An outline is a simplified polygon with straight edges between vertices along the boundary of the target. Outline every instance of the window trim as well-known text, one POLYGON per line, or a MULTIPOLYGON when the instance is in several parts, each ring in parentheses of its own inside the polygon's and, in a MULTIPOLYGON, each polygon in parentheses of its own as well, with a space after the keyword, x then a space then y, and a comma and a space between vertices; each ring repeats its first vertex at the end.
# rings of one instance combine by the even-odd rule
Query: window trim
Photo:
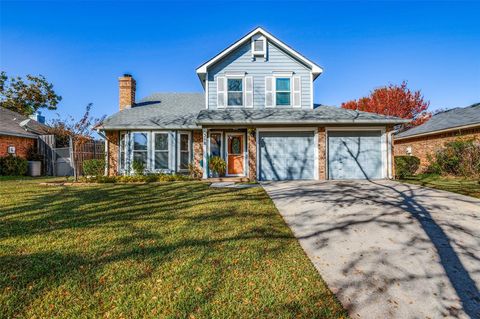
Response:
POLYGON ((228 75, 228 73, 225 77, 226 81, 226 95, 225 93, 226 100, 225 107, 228 108, 238 108, 245 107, 245 76, 243 75, 228 75), (230 105, 228 104, 229 98, 228 94, 230 93, 228 92, 241 92, 239 91, 229 91, 228 88, 228 80, 230 80, 231 79, 240 79, 242 82, 242 92, 241 90, 242 96, 242 104, 240 105, 230 105))
POLYGON ((146 134, 147 140, 147 148, 145 151, 147 155, 147 159, 145 167, 145 171, 149 171, 150 169, 150 157, 149 146, 151 142, 150 132, 148 131, 131 131, 130 134, 131 134, 130 143, 130 152, 129 156, 130 160, 130 168, 129 166, 130 171, 133 171, 132 165, 133 165, 135 149, 134 148, 134 135, 137 134, 146 134))
POLYGON ((180 148, 181 146, 181 135, 184 134, 188 135, 188 164, 192 163, 192 153, 193 155, 192 148, 192 132, 190 131, 178 131, 177 134, 177 148, 176 146, 177 152, 177 163, 176 167, 178 172, 188 172, 189 170, 188 168, 184 169, 180 168, 181 162, 181 152, 182 152, 180 148))
MULTIPOLYGON (((280 74, 274 74, 273 76, 273 80, 274 80, 272 84, 274 89, 273 91, 274 95, 273 97, 274 103, 274 107, 281 107, 279 108, 286 107, 293 107, 293 98, 292 93, 293 95, 292 81, 293 77, 292 75, 280 74), (276 83, 277 79, 289 79, 290 83, 290 91, 289 89, 290 97, 290 103, 287 105, 278 105, 277 102, 277 87, 276 83)), ((288 91, 280 91, 280 93, 285 93, 288 91)))
MULTIPOLYGON (((153 131, 152 134, 152 142, 151 147, 152 145, 151 157, 152 167, 152 171, 162 172, 167 171, 169 171, 171 166, 170 163, 170 155, 171 151, 170 140, 170 132, 168 131, 153 131), (158 134, 162 134, 167 135, 167 168, 156 168, 155 165, 155 156, 157 151, 155 145, 155 135, 157 135, 158 134)), ((164 152, 166 151, 161 151, 164 152)))
POLYGON ((127 149, 128 141, 128 132, 126 131, 119 131, 119 139, 118 156, 120 165, 118 165, 117 170, 118 174, 123 174, 128 171, 127 166, 128 147, 127 149), (123 165, 123 169, 122 166, 122 160, 121 162, 122 156, 121 157, 122 150, 122 145, 123 147, 124 151, 123 165), (122 142, 122 135, 124 136, 123 143, 122 142))

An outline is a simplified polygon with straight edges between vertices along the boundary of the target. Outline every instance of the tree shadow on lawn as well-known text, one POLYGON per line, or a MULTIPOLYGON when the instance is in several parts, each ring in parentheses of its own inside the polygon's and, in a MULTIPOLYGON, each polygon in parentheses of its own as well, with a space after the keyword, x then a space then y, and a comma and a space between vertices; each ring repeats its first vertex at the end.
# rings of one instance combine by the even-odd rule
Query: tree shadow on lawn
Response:
POLYGON ((176 305, 187 313, 193 312, 214 297, 218 287, 229 280, 229 273, 222 270, 222 259, 217 256, 220 252, 226 256, 237 255, 239 247, 248 247, 255 256, 269 255, 271 259, 283 252, 285 247, 294 241, 294 237, 279 216, 273 216, 275 212, 270 205, 262 207, 261 203, 270 203, 268 196, 261 190, 211 189, 201 183, 171 183, 163 185, 118 185, 103 187, 67 187, 39 189, 35 192, 21 194, 22 200, 8 203, 2 207, 0 238, 14 241, 40 235, 47 239, 59 232, 74 232, 80 235, 89 230, 105 230, 107 236, 117 232, 121 234, 107 240, 93 252, 80 253, 66 252, 69 246, 49 251, 22 253, 17 244, 4 244, 2 250, 9 252, 0 256, 1 281, 0 288, 10 295, 7 316, 14 316, 26 312, 36 300, 46 293, 73 281, 84 289, 88 298, 95 302, 94 293, 103 289, 100 278, 107 267, 118 262, 135 261, 146 264, 145 270, 129 280, 135 281, 144 279, 151 275, 151 270, 179 259, 179 253, 192 252, 194 265, 183 270, 188 272, 210 263, 220 269, 212 271, 209 278, 209 289, 203 292, 193 291, 189 292, 196 301, 192 303, 191 299, 179 299, 176 305), (181 236, 171 238, 172 232, 181 233, 182 226, 186 230, 181 236), (245 205, 260 202, 257 206, 238 207, 236 201, 245 205), (209 224, 207 228, 203 229, 201 224, 209 224), (238 224, 238 230, 231 228, 238 224), (173 230, 170 225, 180 228, 173 230))
MULTIPOLYGON (((460 259, 459 254, 474 261, 480 261, 479 251, 480 241, 478 234, 478 224, 468 224, 468 219, 478 221, 480 215, 470 212, 462 216, 465 220, 439 219, 438 211, 444 214, 453 213, 450 206, 441 204, 447 199, 476 205, 480 201, 448 193, 438 193, 432 194, 415 186, 396 183, 369 181, 367 182, 328 182, 330 187, 299 186, 289 187, 287 192, 281 187, 268 192, 274 200, 285 200, 292 203, 300 200, 305 204, 321 202, 328 208, 328 213, 331 218, 327 223, 317 223, 316 215, 320 213, 317 209, 300 211, 290 223, 293 228, 310 226, 317 229, 296 234, 299 239, 314 240, 317 249, 336 244, 331 239, 350 235, 357 231, 359 226, 372 224, 385 229, 406 232, 411 231, 413 222, 419 224, 425 236, 416 236, 405 242, 403 251, 410 251, 421 256, 433 245, 440 265, 454 290, 466 314, 472 318, 480 318, 480 292, 472 276, 479 269, 469 272, 460 259), (360 211, 354 209, 352 214, 346 213, 349 208, 360 204, 366 206, 360 211), (377 207, 383 207, 381 211, 371 213, 377 207), (448 235, 457 235, 453 238, 448 235)), ((394 264, 380 251, 372 256, 372 251, 365 249, 358 252, 358 257, 344 265, 343 270, 344 275, 349 277, 348 283, 343 287, 339 287, 337 291, 349 290, 353 287, 365 287, 385 294, 365 296, 365 290, 358 288, 358 294, 349 294, 351 300, 364 298, 365 304, 373 304, 386 296, 389 289, 399 282, 412 282, 426 278, 442 277, 444 274, 437 274, 428 269, 424 269, 425 276, 414 275, 401 264, 394 264), (364 270, 366 264, 377 265, 383 269, 391 269, 391 274, 385 276, 376 269, 364 270)), ((455 300, 443 300, 444 316, 456 316, 458 311, 448 305, 455 300)), ((440 284, 437 291, 440 296, 444 288, 440 284)))

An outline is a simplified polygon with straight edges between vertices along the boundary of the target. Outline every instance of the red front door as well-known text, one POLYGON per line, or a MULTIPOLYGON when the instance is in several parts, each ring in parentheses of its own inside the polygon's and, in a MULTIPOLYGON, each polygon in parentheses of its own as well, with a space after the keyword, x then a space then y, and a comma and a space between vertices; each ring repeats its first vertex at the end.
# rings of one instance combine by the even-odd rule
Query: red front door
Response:
POLYGON ((244 145, 244 135, 240 133, 231 133, 227 135, 227 175, 244 175, 245 170, 245 166, 244 145))

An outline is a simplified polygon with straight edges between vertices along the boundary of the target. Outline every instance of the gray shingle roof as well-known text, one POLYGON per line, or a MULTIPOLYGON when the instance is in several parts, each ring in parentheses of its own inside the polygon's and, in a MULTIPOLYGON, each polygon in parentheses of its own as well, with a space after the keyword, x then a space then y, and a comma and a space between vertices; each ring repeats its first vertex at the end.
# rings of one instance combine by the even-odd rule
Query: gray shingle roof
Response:
POLYGON ((24 137, 31 138, 37 138, 38 134, 42 134, 46 132, 47 126, 25 116, 13 111, 0 107, 0 135, 4 135, 24 137))
POLYGON ((439 113, 433 116, 430 120, 423 124, 400 133, 396 135, 396 138, 401 138, 432 133, 443 130, 470 125, 480 124, 480 102, 464 108, 456 108, 439 113))
POLYGON ((284 109, 275 108, 273 109, 234 109, 212 110, 201 110, 197 119, 197 123, 202 125, 225 124, 321 124, 393 124, 406 122, 405 120, 395 117, 381 115, 372 113, 350 110, 329 106, 318 106, 312 110, 284 109))
POLYGON ((117 129, 157 129, 161 128, 172 129, 191 129, 198 128, 195 121, 200 110, 205 109, 205 95, 202 93, 155 93, 143 99, 133 107, 114 114, 105 119, 99 128, 108 130, 117 129))

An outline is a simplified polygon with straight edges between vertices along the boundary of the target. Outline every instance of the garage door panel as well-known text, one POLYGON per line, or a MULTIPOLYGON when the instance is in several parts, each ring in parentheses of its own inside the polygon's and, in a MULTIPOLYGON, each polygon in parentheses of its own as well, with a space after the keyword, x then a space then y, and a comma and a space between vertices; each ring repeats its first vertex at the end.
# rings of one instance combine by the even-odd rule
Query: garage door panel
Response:
POLYGON ((329 153, 328 157, 329 169, 329 179, 377 179, 382 177, 382 163, 381 140, 381 131, 336 131, 328 133, 328 143, 329 153))
POLYGON ((259 174, 261 180, 281 180, 304 179, 314 179, 314 132, 262 132, 259 134, 260 156, 259 174))

